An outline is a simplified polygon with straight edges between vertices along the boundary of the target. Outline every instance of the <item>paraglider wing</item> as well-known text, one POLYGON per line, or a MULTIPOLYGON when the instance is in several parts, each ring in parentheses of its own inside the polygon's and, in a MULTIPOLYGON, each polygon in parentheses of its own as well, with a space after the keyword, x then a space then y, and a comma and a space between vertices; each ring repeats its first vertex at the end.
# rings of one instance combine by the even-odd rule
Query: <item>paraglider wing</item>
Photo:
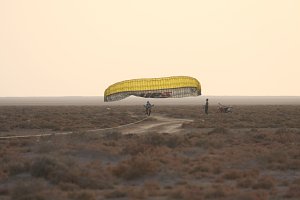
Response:
POLYGON ((191 96, 196 96, 201 95, 201 88, 200 84, 198 80, 194 78, 186 76, 176 76, 174 77, 156 78, 136 79, 128 80, 116 83, 110 86, 105 90, 104 97, 105 102, 121 100, 132 95, 140 97, 149 98, 177 98, 191 96))

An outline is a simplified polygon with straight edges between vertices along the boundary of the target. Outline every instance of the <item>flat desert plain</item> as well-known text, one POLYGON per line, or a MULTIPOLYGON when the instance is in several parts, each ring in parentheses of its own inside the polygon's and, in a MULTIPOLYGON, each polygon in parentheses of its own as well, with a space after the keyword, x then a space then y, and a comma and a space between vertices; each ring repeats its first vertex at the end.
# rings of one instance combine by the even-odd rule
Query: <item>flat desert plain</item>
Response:
POLYGON ((219 113, 216 106, 210 106, 208 115, 204 114, 202 106, 176 105, 155 105, 152 115, 146 118, 142 105, 117 106, 0 106, 0 199, 7 200, 57 200, 64 199, 81 200, 114 199, 118 200, 133 199, 182 199, 186 200, 213 199, 262 200, 269 199, 300 199, 300 105, 281 105, 235 105, 232 113, 219 113), (17 138, 13 136, 31 136, 17 138))

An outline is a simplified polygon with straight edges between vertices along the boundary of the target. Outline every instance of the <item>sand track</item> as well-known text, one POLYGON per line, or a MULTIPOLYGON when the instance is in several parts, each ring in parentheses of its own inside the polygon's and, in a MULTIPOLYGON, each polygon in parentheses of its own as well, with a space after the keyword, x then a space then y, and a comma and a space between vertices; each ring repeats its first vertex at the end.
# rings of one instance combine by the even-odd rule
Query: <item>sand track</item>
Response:
POLYGON ((134 134, 138 134, 150 132, 154 131, 160 133, 175 133, 180 131, 181 129, 181 125, 186 122, 190 122, 194 121, 190 119, 185 119, 173 118, 160 115, 155 115, 155 114, 147 118, 150 120, 145 120, 144 122, 132 125, 122 129, 121 132, 124 134, 130 134, 130 133, 134 134))
MULTIPOLYGON (((194 121, 190 119, 185 119, 173 118, 160 115, 152 115, 152 116, 135 122, 115 127, 105 128, 86 130, 86 132, 96 132, 116 129, 120 131, 124 134, 140 134, 149 132, 166 133, 175 133, 181 131, 181 125, 185 122, 190 122, 194 121)), ((48 130, 47 132, 43 131, 35 131, 33 135, 31 132, 26 130, 22 132, 13 132, 8 135, 4 136, 0 135, 0 139, 26 138, 35 137, 40 137, 58 135, 67 135, 75 133, 74 131, 64 132, 55 132, 48 130)))

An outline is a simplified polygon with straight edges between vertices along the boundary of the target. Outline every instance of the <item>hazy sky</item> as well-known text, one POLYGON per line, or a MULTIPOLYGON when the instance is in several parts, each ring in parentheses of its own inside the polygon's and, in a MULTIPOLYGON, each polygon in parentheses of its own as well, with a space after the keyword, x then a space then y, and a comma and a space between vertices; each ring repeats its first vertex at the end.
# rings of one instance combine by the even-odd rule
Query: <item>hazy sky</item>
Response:
POLYGON ((103 95, 104 89, 114 82, 133 78, 152 77, 161 77, 177 75, 186 75, 195 77, 201 82, 203 95, 300 95, 300 0, 157 0, 80 0, 18 0, 0 0, 0 96, 68 96, 103 95))

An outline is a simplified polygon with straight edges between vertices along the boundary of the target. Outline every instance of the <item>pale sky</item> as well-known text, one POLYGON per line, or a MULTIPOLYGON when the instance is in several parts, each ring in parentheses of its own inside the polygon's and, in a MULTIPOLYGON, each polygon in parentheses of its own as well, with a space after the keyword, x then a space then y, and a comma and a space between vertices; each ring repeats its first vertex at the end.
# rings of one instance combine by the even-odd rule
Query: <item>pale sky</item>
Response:
POLYGON ((183 75, 195 77, 201 82, 203 95, 271 95, 280 96, 285 95, 300 96, 300 0, 132 0, 17 0, 0 0, 0 96, 102 96, 106 87, 118 81, 136 78, 163 77, 177 75, 183 75))

